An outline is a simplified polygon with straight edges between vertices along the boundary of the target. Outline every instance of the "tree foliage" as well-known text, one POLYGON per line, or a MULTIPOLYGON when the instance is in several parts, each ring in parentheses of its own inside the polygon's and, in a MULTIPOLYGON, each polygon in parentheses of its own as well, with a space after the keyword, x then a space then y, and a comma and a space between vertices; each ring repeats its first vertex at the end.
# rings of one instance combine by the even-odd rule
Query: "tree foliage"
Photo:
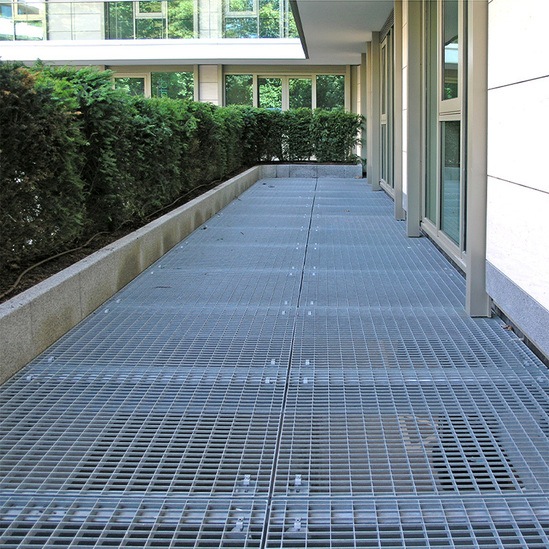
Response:
POLYGON ((302 109, 286 111, 236 106, 219 108, 211 104, 175 99, 134 97, 112 87, 112 73, 88 68, 78 69, 37 66, 31 69, 0 62, 0 221, 2 228, 0 259, 3 265, 29 262, 58 252, 99 231, 115 229, 127 222, 142 222, 150 215, 197 186, 224 178, 245 166, 272 161, 351 161, 362 117, 339 110, 329 111, 302 109))

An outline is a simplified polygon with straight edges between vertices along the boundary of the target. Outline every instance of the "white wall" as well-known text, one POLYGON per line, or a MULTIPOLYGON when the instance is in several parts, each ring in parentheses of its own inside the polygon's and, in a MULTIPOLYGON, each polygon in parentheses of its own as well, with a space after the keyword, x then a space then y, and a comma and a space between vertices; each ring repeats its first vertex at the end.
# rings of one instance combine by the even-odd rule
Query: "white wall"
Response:
POLYGON ((199 100, 202 102, 209 102, 218 105, 222 105, 222 93, 221 70, 219 65, 199 65, 199 100))
POLYGON ((549 152, 549 60, 547 53, 547 22, 549 18, 549 3, 545 0, 492 0, 489 4, 488 118, 488 200, 487 223, 487 278, 488 290, 494 301, 545 353, 549 354, 549 171, 547 167, 549 152))
POLYGON ((91 3, 69 2, 60 3, 56 2, 48 2, 48 40, 100 40, 104 38, 104 4, 100 2, 91 3))

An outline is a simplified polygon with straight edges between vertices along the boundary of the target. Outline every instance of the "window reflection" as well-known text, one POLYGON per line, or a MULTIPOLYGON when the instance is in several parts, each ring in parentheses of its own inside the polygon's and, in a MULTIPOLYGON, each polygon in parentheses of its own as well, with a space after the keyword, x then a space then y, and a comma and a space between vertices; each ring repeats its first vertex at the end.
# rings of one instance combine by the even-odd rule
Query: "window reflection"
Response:
POLYGON ((447 121, 441 123, 442 156, 441 193, 441 230, 458 245, 460 241, 460 226, 461 192, 460 181, 461 177, 460 146, 460 121, 447 121))
POLYGON ((443 55, 443 100, 458 98, 458 81, 459 59, 458 51, 459 49, 459 34, 458 29, 459 11, 458 0, 446 0, 443 4, 443 16, 444 22, 443 33, 443 46, 444 50, 443 55))

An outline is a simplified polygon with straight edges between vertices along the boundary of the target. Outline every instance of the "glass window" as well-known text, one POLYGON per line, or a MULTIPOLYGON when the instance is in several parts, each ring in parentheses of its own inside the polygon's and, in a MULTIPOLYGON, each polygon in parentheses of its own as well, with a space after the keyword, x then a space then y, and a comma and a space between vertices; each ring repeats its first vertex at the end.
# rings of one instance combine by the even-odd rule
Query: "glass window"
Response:
POLYGON ((460 242, 460 228, 461 196, 460 179, 461 181, 460 143, 460 121, 446 121, 441 123, 441 140, 442 148, 441 155, 442 159, 441 166, 442 171, 441 178, 441 229, 449 238, 457 244, 460 242))
POLYGON ((166 97, 174 99, 194 100, 194 74, 191 72, 153 72, 151 75, 151 93, 152 97, 166 97))
POLYGON ((279 0, 260 0, 259 9, 259 38, 277 38, 281 36, 281 26, 279 0))
POLYGON ((164 2, 155 0, 143 0, 136 2, 136 16, 157 16, 161 17, 164 12, 164 2))
POLYGON ((144 96, 145 92, 145 81, 144 77, 114 77, 114 85, 115 89, 121 89, 125 90, 129 94, 135 96, 144 96))
POLYGON ((255 0, 228 0, 228 11, 231 13, 238 13, 255 12, 255 0))
POLYGON ((257 38, 258 34, 257 17, 236 17, 234 18, 226 18, 225 21, 224 38, 257 38))
POLYGON ((459 38, 458 32, 459 10, 458 0, 447 0, 442 3, 443 9, 443 100, 457 98, 458 96, 459 38))
POLYGON ((167 14, 168 12, 168 31, 167 29, 168 38, 172 39, 181 38, 194 38, 194 0, 172 0, 168 2, 167 14))
POLYGON ((387 110, 387 94, 388 90, 387 85, 387 46, 383 44, 381 51, 381 113, 382 115, 386 114, 387 110))
POLYGON ((246 74, 242 75, 225 75, 225 105, 238 105, 253 106, 253 76, 250 74, 246 74))
POLYGON ((260 108, 277 109, 282 109, 282 78, 258 78, 258 103, 260 108))
POLYGON ((289 78, 289 108, 293 109, 296 108, 312 108, 312 79, 308 78, 289 78))
POLYGON ((165 37, 165 19, 150 18, 150 19, 136 19, 135 24, 136 39, 161 39, 165 37))
POLYGON ((105 4, 107 12, 106 39, 134 39, 133 6, 131 2, 110 2, 105 4))
POLYGON ((343 109, 345 104, 345 75, 318 75, 316 78, 316 107, 318 108, 330 110, 335 109, 343 109))

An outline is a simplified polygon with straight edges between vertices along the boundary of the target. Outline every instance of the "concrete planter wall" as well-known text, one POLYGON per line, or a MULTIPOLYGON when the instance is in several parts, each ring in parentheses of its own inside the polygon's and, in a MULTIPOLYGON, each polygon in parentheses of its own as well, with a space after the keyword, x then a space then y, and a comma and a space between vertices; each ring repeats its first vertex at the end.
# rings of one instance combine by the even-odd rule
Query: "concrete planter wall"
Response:
POLYGON ((339 165, 267 165, 254 167, 209 191, 199 197, 93 254, 6 302, 0 305, 0 383, 9 378, 101 305, 179 242, 261 178, 290 177, 361 177, 361 166, 339 165))

